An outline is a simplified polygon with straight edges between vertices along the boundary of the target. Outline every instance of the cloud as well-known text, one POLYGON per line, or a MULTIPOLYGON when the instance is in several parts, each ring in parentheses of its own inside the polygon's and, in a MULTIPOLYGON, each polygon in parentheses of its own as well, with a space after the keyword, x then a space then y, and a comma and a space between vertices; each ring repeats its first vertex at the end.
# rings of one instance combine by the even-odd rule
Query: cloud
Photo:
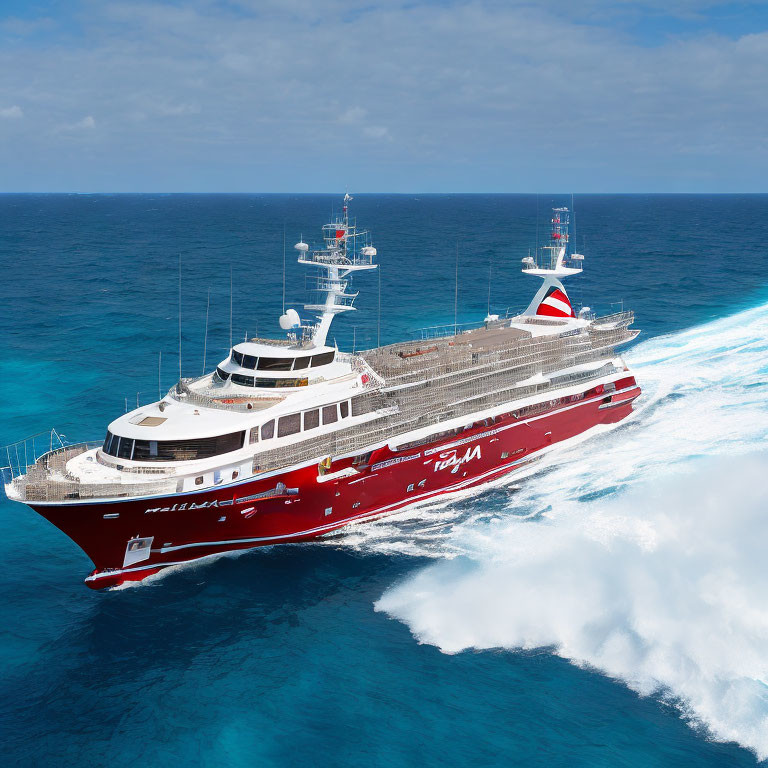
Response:
POLYGON ((30 130, 0 151, 6 184, 30 176, 21 156, 38 157, 41 167, 54 169, 65 160, 51 142, 49 125, 75 125, 98 98, 104 155, 99 164, 109 181, 138 179, 154 188, 185 188, 194 156, 207 167, 203 175, 216 189, 250 189, 257 174, 263 189, 325 189, 346 182, 366 189, 487 189, 534 188, 555 172, 565 187, 586 190, 692 187, 707 183, 719 188, 763 188, 757 161, 768 153, 761 126, 768 117, 765 53, 768 36, 756 22, 748 36, 727 37, 708 30, 660 37, 652 46, 632 35, 637 14, 706 14, 711 4, 679 1, 662 13, 661 4, 588 2, 576 13, 559 2, 499 4, 488 0, 444 4, 340 2, 328 7, 298 0, 286 4, 200 0, 182 6, 150 1, 138 3, 116 2, 92 4, 91 13, 78 18, 81 34, 18 41, 0 53, 0 88, 9 101, 28 104, 30 130), (347 159, 342 180, 336 159, 342 151, 347 159), (185 116, 184 121, 152 120, 157 117, 185 116), (284 172, 295 164, 301 175, 284 172))
POLYGON ((389 129, 383 126, 373 125, 371 126, 366 126, 363 130, 365 135, 375 139, 387 139, 392 140, 392 138, 389 134, 389 129))
POLYGON ((19 106, 15 105, 7 108, 0 108, 0 118, 9 119, 19 119, 23 117, 23 111, 19 106))
POLYGON ((358 124, 365 118, 368 113, 366 109, 356 106, 357 107, 352 107, 343 112, 338 118, 339 122, 347 124, 358 124))

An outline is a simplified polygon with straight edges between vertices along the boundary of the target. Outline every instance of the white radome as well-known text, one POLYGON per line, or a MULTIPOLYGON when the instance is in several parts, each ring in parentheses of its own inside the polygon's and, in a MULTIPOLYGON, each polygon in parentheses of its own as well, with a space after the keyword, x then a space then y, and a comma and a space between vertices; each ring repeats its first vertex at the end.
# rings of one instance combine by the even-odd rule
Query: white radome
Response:
POLYGON ((301 252, 307 252, 309 248, 308 244, 302 241, 301 241, 294 245, 295 249, 301 252))
POLYGON ((372 257, 377 255, 377 251, 375 247, 371 246, 364 246, 360 251, 361 255, 368 256, 372 257))
POLYGON ((298 313, 295 309, 289 308, 284 314, 280 316, 279 321, 280 327, 284 330, 289 330, 298 327, 300 324, 300 317, 298 313))

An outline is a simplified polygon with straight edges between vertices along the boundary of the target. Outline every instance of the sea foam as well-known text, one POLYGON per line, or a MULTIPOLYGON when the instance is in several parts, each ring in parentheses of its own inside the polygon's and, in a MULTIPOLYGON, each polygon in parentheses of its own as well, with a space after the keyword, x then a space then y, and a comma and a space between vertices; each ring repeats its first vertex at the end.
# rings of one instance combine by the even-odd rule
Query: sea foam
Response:
POLYGON ((573 663, 599 670, 644 695, 655 694, 675 703, 685 718, 718 740, 733 740, 768 758, 768 571, 764 549, 768 538, 768 305, 675 334, 649 340, 633 348, 628 356, 646 393, 636 415, 621 427, 550 457, 544 470, 522 482, 520 490, 508 495, 500 507, 487 493, 474 498, 469 509, 421 511, 424 523, 434 514, 438 523, 419 534, 415 525, 391 521, 366 543, 376 549, 402 551, 395 534, 398 524, 409 528, 412 554, 429 554, 438 560, 384 593, 375 607, 405 622, 419 641, 436 645, 448 654, 467 649, 548 647, 573 663))

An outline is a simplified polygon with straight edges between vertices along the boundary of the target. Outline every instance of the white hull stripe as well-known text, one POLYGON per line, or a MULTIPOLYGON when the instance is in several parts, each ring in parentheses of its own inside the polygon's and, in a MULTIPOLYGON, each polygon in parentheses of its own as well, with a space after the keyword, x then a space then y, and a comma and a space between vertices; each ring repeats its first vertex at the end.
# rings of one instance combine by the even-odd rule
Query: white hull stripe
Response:
POLYGON ((557 310, 562 312, 567 316, 571 316, 573 312, 571 306, 569 304, 551 296, 549 296, 542 301, 540 305, 547 305, 557 310))
MULTIPOLYGON (((202 491, 196 490, 127 498, 104 498, 98 499, 46 502, 32 502, 37 506, 83 506, 97 504, 123 504, 127 501, 149 501, 155 499, 180 497, 203 493, 213 489, 209 488, 202 491)), ((636 383, 628 387, 584 400, 499 428, 500 431, 516 427, 577 407, 603 399, 606 395, 615 395, 637 388, 636 383)), ((235 483, 231 483, 219 487, 233 488, 256 481, 282 475, 317 463, 321 457, 319 456, 313 459, 245 478, 235 483)), ((347 455, 335 457, 338 460, 359 453, 369 452, 386 446, 396 438, 388 438, 387 440, 376 442, 347 455)), ((478 411, 472 414, 468 414, 467 418, 477 421, 487 418, 481 415, 484 411, 478 411)), ((510 412, 516 410, 511 404, 515 401, 510 401, 502 407, 510 406, 510 412)), ((481 439, 488 433, 483 433, 475 436, 471 439, 481 439)), ((406 433, 397 436, 397 440, 407 437, 406 433)), ((631 372, 621 372, 632 376, 631 372)), ((543 399, 539 402, 547 402, 543 399)))
MULTIPOLYGON (((195 547, 218 546, 263 542, 273 542, 332 531, 347 526, 358 520, 382 515, 398 506, 407 507, 431 497, 457 492, 496 473, 502 474, 513 469, 515 465, 521 464, 521 469, 528 465, 534 458, 538 459, 539 455, 530 454, 520 459, 468 479, 449 487, 420 494, 338 522, 303 531, 271 537, 258 537, 195 543, 161 548, 153 551, 162 553, 195 547)), ((93 581, 103 578, 111 578, 118 575, 162 568, 190 562, 190 560, 164 562, 97 573, 87 577, 85 581, 93 581)), ((224 553, 211 553, 215 555, 224 553)))
MULTIPOLYGON (((186 544, 153 550, 162 553, 203 546, 221 546, 262 542, 276 542, 341 529, 357 521, 384 515, 388 511, 399 506, 405 508, 431 497, 458 492, 471 485, 482 481, 490 475, 510 472, 519 464, 518 470, 525 469, 532 462, 539 459, 544 454, 561 446, 558 442, 527 455, 510 463, 495 468, 446 488, 423 493, 405 500, 399 501, 339 522, 300 532, 271 537, 261 537, 186 544)), ((106 571, 89 576, 84 580, 93 582, 103 578, 111 578, 122 574, 159 569, 191 562, 189 559, 151 564, 125 569, 106 571)), ((584 401, 560 410, 567 410, 603 398, 599 397, 584 401)), ((211 553, 195 560, 223 555, 226 551, 211 553)), ((616 390, 615 394, 635 389, 636 385, 620 390, 616 390)), ((575 437, 581 437, 599 424, 597 424, 575 437)), ((622 405, 631 403, 635 398, 622 401, 622 405)), ((538 416, 527 421, 534 421, 544 416, 538 416)), ((518 426, 524 422, 509 426, 518 426)))

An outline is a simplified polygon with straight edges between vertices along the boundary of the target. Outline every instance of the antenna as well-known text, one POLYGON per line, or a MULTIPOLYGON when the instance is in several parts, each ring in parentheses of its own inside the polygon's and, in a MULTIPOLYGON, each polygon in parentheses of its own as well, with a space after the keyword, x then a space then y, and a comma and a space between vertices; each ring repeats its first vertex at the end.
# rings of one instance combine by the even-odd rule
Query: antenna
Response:
POLYGON ((286 282, 286 238, 285 223, 284 221, 283 230, 283 271, 282 294, 282 313, 285 314, 285 304, 286 282))
POLYGON ((204 346, 203 359, 203 367, 202 374, 205 375, 207 352, 207 341, 209 318, 210 296, 210 289, 209 287, 207 295, 206 319, 205 326, 204 346))
POLYGON ((576 218, 574 202, 574 196, 571 192, 571 229, 570 233, 569 242, 572 243, 571 248, 572 254, 575 250, 575 234, 576 230, 575 226, 576 218))
POLYGON ((162 400, 161 379, 162 352, 162 351, 159 352, 158 369, 158 400, 162 400))
POLYGON ((381 312, 381 265, 379 265, 378 272, 378 307, 377 330, 377 347, 381 347, 380 340, 381 312))
POLYGON ((536 253, 537 262, 538 262, 539 250, 539 195, 540 194, 536 193, 536 249, 535 253, 536 253))
POLYGON ((233 343, 233 292, 232 269, 232 265, 230 262, 230 323, 229 344, 231 350, 233 343))
POLYGON ((489 270, 488 293, 488 316, 491 312, 491 292, 492 270, 492 257, 493 256, 489 255, 489 270))
POLYGON ((457 334, 457 314, 458 292, 458 273, 459 251, 459 244, 457 239, 456 246, 455 275, 455 284, 454 307, 454 336, 458 335, 457 334))
POLYGON ((179 338, 178 342, 179 350, 179 379, 181 382, 182 376, 182 321, 181 290, 182 284, 181 261, 181 254, 179 253, 178 298, 179 320, 178 319, 179 333, 179 338))
POLYGON ((356 344, 356 326, 353 326, 353 348, 352 353, 355 354, 356 344))

